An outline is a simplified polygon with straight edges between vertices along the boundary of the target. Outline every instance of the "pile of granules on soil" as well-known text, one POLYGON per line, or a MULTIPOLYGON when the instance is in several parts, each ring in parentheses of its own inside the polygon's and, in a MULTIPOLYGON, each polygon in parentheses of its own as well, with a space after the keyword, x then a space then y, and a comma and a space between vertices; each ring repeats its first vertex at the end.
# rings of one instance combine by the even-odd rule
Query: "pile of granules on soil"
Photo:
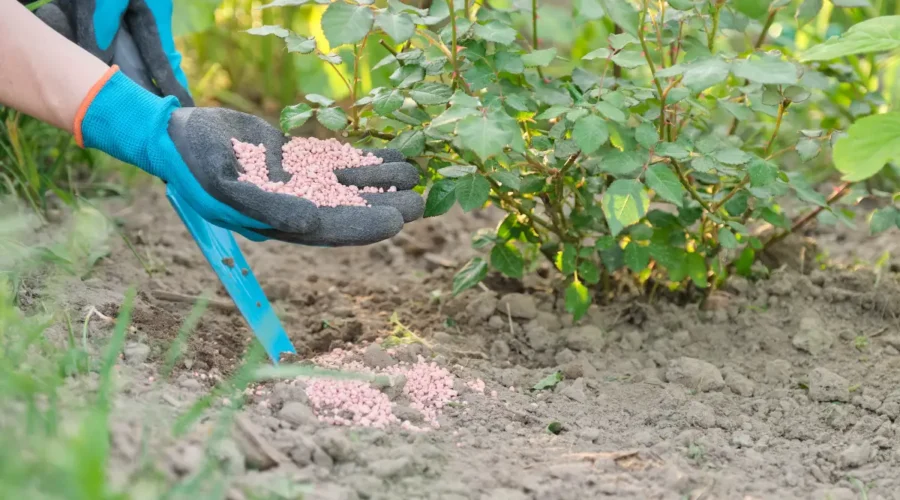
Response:
MULTIPOLYGON (((253 183, 267 192, 288 194, 304 198, 320 207, 355 206, 368 206, 367 201, 359 195, 366 193, 382 193, 385 189, 370 187, 361 188, 340 184, 333 170, 377 165, 382 163, 382 159, 333 139, 322 140, 314 138, 297 137, 282 146, 282 168, 293 177, 287 182, 276 182, 269 180, 269 173, 266 163, 266 149, 263 144, 255 145, 232 138, 233 147, 236 157, 244 172, 239 174, 240 181, 253 183)), ((394 186, 387 191, 397 191, 394 186)))
MULTIPOLYGON (((362 373, 385 375, 403 384, 402 390, 394 391, 395 396, 406 400, 408 406, 418 411, 427 425, 433 428, 440 428, 438 418, 447 404, 457 400, 458 394, 454 387, 455 377, 446 369, 433 362, 426 361, 420 354, 415 362, 397 361, 394 357, 396 353, 393 349, 384 350, 376 346, 355 346, 349 345, 345 348, 338 348, 312 359, 315 364, 325 368, 362 373), (378 367, 366 361, 367 353, 371 355, 373 348, 376 353, 378 367)), ((320 421, 336 425, 359 426, 384 428, 399 422, 404 429, 422 430, 408 421, 402 421, 393 414, 392 400, 385 394, 364 382, 329 379, 316 379, 307 384, 306 393, 314 413, 320 421)), ((472 392, 483 392, 483 382, 477 381, 472 392)))

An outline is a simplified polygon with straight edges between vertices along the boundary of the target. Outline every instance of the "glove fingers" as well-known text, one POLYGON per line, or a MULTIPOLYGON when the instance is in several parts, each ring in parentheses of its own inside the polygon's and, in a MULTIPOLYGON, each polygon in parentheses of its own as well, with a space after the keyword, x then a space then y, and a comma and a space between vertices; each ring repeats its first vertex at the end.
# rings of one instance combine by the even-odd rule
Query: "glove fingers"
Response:
POLYGON ((156 12, 143 0, 132 0, 129 4, 128 12, 125 18, 125 23, 133 36, 152 77, 164 95, 175 96, 184 107, 194 107, 194 101, 185 86, 186 82, 180 82, 176 73, 180 60, 170 60, 171 53, 167 54, 167 49, 163 43, 169 43, 168 52, 175 52, 174 42, 171 38, 171 32, 164 42, 160 27, 171 26, 172 18, 172 4, 163 2, 156 3, 156 12), (160 15, 160 19, 155 18, 160 15))
POLYGON ((381 188, 386 190, 392 187, 396 187, 398 191, 410 190, 419 183, 419 172, 412 164, 405 163, 384 163, 379 165, 333 170, 339 181, 345 185, 364 187, 372 187, 381 188))
POLYGON ((403 229, 403 217, 397 209, 389 206, 374 206, 372 207, 340 207, 332 208, 326 207, 318 209, 319 226, 313 231, 305 233, 297 233, 269 230, 253 230, 269 238, 299 244, 324 247, 363 246, 391 238, 403 229))
POLYGON ((146 67, 137 47, 133 39, 127 30, 121 29, 114 42, 114 53, 112 63, 119 66, 120 70, 133 81, 145 89, 159 96, 163 95, 153 82, 150 73, 146 67))
POLYGON ((70 41, 75 42, 75 34, 68 17, 62 9, 55 3, 49 3, 37 9, 34 14, 41 20, 70 41))
POLYGON ((361 195, 365 199, 374 207, 379 206, 387 206, 395 208, 402 214, 404 223, 408 223, 419 219, 423 216, 425 201, 419 194, 413 191, 401 191, 397 192, 365 194, 361 195))
POLYGON ((384 163, 398 163, 407 161, 406 157, 399 151, 394 149, 364 149, 363 151, 367 153, 372 153, 373 155, 382 159, 384 163))

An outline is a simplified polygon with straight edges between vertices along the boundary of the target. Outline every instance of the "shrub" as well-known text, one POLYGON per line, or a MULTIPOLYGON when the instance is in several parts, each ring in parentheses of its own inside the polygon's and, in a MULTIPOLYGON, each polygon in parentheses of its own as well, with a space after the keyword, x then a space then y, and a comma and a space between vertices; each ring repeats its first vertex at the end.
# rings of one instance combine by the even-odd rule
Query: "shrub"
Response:
MULTIPOLYGON (((315 55, 338 71, 352 99, 342 108, 327 96, 313 95, 283 111, 280 122, 286 133, 314 117, 325 127, 348 136, 384 143, 420 160, 429 186, 425 216, 443 215, 457 202, 466 212, 491 203, 509 214, 495 230, 477 234, 472 243, 490 254, 468 262, 453 281, 454 294, 476 285, 491 268, 517 279, 546 259, 567 279, 566 308, 578 318, 593 300, 589 287, 614 280, 634 280, 641 286, 712 289, 733 272, 748 276, 759 252, 825 210, 850 189, 844 183, 827 199, 797 173, 786 170, 779 161, 788 152, 803 162, 815 157, 841 135, 824 130, 785 130, 786 117, 796 113, 826 75, 798 62, 789 49, 765 51, 769 28, 790 2, 779 0, 761 8, 756 2, 674 0, 637 4, 624 0, 584 0, 579 5, 581 19, 588 19, 602 44, 585 53, 562 53, 540 40, 537 2, 505 8, 461 0, 435 0, 426 10, 391 0, 383 8, 370 3, 340 0, 327 5, 320 23, 331 47, 350 45, 352 58, 318 49, 316 41, 275 25, 251 29, 250 34, 282 37, 289 52, 315 55), (392 67, 391 85, 358 94, 366 44, 381 43, 386 55, 372 68, 392 67), (781 208, 784 200, 808 212, 793 223, 781 208), (766 238, 750 232, 761 222, 775 227, 766 238)), ((800 26, 816 16, 822 2, 803 2, 794 13, 800 26)), ((303 4, 306 0, 277 0, 265 7, 303 4)))

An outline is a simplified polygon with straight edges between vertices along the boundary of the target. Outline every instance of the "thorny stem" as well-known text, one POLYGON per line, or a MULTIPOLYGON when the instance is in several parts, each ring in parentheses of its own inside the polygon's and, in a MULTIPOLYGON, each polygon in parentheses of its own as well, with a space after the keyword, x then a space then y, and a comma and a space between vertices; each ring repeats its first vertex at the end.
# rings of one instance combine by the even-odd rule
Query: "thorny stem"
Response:
POLYGON ((453 69, 452 88, 455 90, 457 86, 460 76, 457 57, 458 47, 457 48, 458 39, 454 1, 455 0, 448 0, 452 35, 451 57, 453 69))
MULTIPOLYGON (((364 51, 368 38, 368 33, 359 45, 354 45, 354 67, 353 82, 351 92, 351 102, 356 103, 360 80, 359 73, 360 59, 363 51, 364 51)), ((356 106, 351 106, 351 118, 354 130, 359 130, 359 111, 356 106)))
POLYGON ((779 9, 771 9, 767 18, 764 24, 761 32, 755 44, 754 48, 758 48, 762 45, 765 40, 768 31, 772 25, 774 21, 776 15, 779 9))
POLYGON ((471 5, 470 0, 464 0, 464 8, 465 16, 467 20, 471 20, 471 5))
MULTIPOLYGON (((650 54, 649 48, 646 42, 643 28, 645 23, 648 10, 647 0, 644 0, 638 25, 638 37, 654 83, 658 92, 658 94, 662 102, 661 106, 664 110, 665 104, 665 99, 661 85, 656 77, 656 70, 655 65, 650 54)), ((659 135, 660 139, 664 139, 664 128, 665 120, 664 115, 660 117, 659 135)))
MULTIPOLYGON (((532 8, 532 32, 533 50, 539 50, 538 33, 538 21, 537 0, 532 0, 531 4, 532 8)), ((537 66, 537 71, 539 76, 543 81, 544 77, 541 68, 537 66)))
POLYGON ((329 62, 327 63, 331 66, 341 79, 347 88, 351 95, 353 94, 353 89, 350 84, 349 82, 340 70, 334 63, 329 62))
POLYGON ((724 197, 720 201, 716 203, 712 206, 711 210, 714 214, 716 212, 735 196, 744 186, 750 182, 749 174, 740 182, 724 197))
POLYGON ((785 104, 783 101, 779 104, 778 113, 774 130, 764 150, 764 154, 768 155, 771 148, 776 138, 782 123, 783 117, 786 110, 785 104))
POLYGON ((712 25, 711 29, 707 32, 707 36, 708 48, 710 53, 714 53, 715 41, 715 37, 718 30, 720 17, 720 10, 724 2, 721 3, 717 1, 715 4, 712 14, 712 25))

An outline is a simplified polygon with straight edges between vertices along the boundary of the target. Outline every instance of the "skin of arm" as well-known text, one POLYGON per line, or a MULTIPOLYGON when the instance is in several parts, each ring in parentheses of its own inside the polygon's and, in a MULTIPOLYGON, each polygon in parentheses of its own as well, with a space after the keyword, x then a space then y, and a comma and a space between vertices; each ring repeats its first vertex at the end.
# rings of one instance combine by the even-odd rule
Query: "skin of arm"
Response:
POLYGON ((0 104, 14 109, 69 132, 73 132, 75 118, 79 108, 94 85, 110 68, 91 54, 52 29, 15 0, 0 0, 0 104))

